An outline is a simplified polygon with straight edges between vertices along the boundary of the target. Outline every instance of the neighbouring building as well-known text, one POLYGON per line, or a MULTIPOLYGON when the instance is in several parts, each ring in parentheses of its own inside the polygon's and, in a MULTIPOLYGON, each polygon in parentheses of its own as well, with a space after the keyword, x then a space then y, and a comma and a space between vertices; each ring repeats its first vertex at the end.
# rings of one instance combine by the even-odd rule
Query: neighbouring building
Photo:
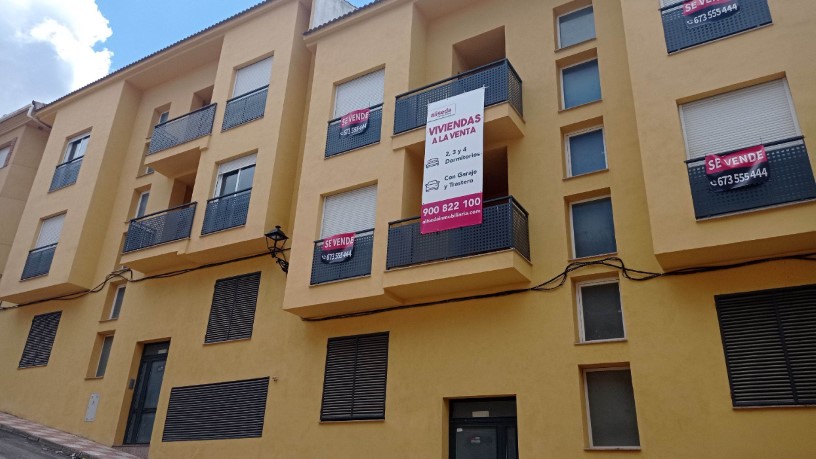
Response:
MULTIPOLYGON (((0 300, 17 305, 0 311, 0 410, 149 457, 398 458, 688 457, 805 458, 816 452, 816 157, 806 146, 816 131, 816 38, 816 15, 807 0, 379 0, 358 9, 340 0, 271 0, 257 5, 33 111, 22 134, 48 138, 28 196, 10 180, 32 181, 37 145, 0 179, 0 238, 15 232, 1 279, 0 300), (423 232, 435 211, 423 195, 471 183, 468 174, 426 181, 432 167, 478 158, 480 224, 423 232), (484 139, 467 153, 453 149, 430 162, 426 125, 467 108, 451 103, 429 116, 428 105, 485 92, 473 122, 484 139)), ((444 129, 462 126, 454 116, 444 129)))

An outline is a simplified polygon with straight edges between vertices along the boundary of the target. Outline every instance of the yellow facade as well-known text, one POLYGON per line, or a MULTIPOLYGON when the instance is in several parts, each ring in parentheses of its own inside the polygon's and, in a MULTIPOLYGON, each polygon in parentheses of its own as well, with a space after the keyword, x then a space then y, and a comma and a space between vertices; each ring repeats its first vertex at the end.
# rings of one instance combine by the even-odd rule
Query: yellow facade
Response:
MULTIPOLYGON (((652 272, 816 253, 816 204, 810 199, 696 219, 685 165, 686 149, 679 111, 683 104, 786 77, 801 136, 816 135, 813 47, 816 37, 806 0, 744 0, 769 6, 772 23, 667 54, 659 0, 586 0, 381 0, 323 25, 310 23, 322 1, 270 0, 41 108, 36 117, 52 127, 0 283, 0 299, 25 306, 0 311, 0 410, 110 445, 128 444, 126 429, 144 344, 170 341, 149 447, 150 457, 401 458, 449 458, 452 400, 515 396, 519 457, 813 457, 816 416, 810 403, 744 409, 733 404, 714 296, 816 284, 812 261, 790 258, 719 271, 634 281, 612 266, 593 265, 570 272, 561 288, 496 296, 492 294, 533 287, 561 273, 574 260, 571 204, 609 196, 613 210, 615 253, 630 268, 652 272), (523 114, 507 100, 485 108, 485 150, 494 162, 486 177, 501 195, 511 195, 528 213, 530 260, 513 248, 388 269, 389 223, 419 215, 425 140, 422 127, 395 135, 396 96, 505 58, 523 81, 523 114), (192 441, 162 441, 172 388, 269 377, 262 437, 192 441), (320 422, 329 338, 389 332, 384 420, 320 422), (377 186, 370 275, 319 283, 312 281, 315 240, 321 239, 325 197, 371 185, 377 186), (588 416, 584 369, 630 368, 639 442, 638 447, 594 448, 588 416), (328 158, 325 153, 339 85, 384 68, 381 133, 377 142, 328 158), (261 271, 251 339, 204 344, 216 280, 261 271), (245 224, 202 236, 207 204, 221 184, 221 165, 251 154, 258 155, 245 224), (585 281, 619 280, 625 337, 601 342, 582 342, 577 288, 585 281), (141 192, 150 191, 144 215, 197 203, 188 235, 132 251, 125 248, 141 192), (272 56, 272 68, 262 117, 222 132, 238 69, 272 56), (162 112, 172 121, 215 103, 212 132, 146 156, 162 112), (570 178, 565 136, 603 125, 606 169, 570 178), (602 100, 564 109, 561 70, 597 58, 602 100), (35 315, 63 311, 47 366, 17 368, 35 315), (51 267, 46 274, 20 281, 44 218, 66 213, 51 267), (91 135, 75 184, 48 191, 70 139, 87 132, 91 135), (591 5, 596 37, 559 49, 559 17, 591 5), (287 233, 288 274, 268 255, 265 234, 278 225, 287 233), (104 337, 114 335, 105 377, 95 376, 104 337), (110 319, 117 286, 127 285, 118 319, 110 319), (91 393, 101 397, 94 421, 83 420, 91 393), (67 301, 54 297, 93 289, 117 271, 99 291, 67 301), (195 270, 170 277, 125 282, 186 269, 195 270), (329 316, 393 309, 376 314, 333 319, 329 316)), ((816 154, 806 160, 816 169, 816 154)), ((812 341, 816 330, 802 332, 812 341)))

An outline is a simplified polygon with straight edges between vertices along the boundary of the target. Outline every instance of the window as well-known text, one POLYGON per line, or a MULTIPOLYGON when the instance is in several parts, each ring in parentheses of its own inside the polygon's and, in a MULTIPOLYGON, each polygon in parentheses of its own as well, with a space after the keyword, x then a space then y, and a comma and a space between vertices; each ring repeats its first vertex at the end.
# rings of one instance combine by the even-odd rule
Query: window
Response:
POLYGON ((11 153, 13 146, 14 142, 10 143, 12 144, 7 144, 1 147, 0 148, 0 169, 4 168, 9 164, 10 160, 11 153))
POLYGON ((580 327, 580 342, 588 342, 621 339, 625 338, 619 284, 618 280, 608 281, 582 283, 577 286, 577 298, 580 327))
POLYGON ((204 343, 211 343, 251 338, 252 334, 261 273, 257 272, 250 274, 218 280, 215 285, 211 310, 204 343))
POLYGON ((355 110, 377 106, 383 103, 384 93, 384 74, 385 70, 381 69, 367 74, 337 86, 335 97, 334 118, 338 118, 355 110))
POLYGON ((385 419, 385 400, 389 334, 385 333, 334 338, 328 340, 322 404, 320 421, 334 421, 380 419, 385 419))
POLYGON ((328 196, 324 200, 321 239, 334 235, 351 232, 357 232, 373 229, 375 225, 376 209, 377 185, 370 186, 328 196))
POLYGON ((220 165, 219 167, 214 196, 223 196, 252 188, 255 167, 256 155, 252 154, 220 165))
POLYGON ((137 202, 134 218, 139 218, 145 215, 148 201, 150 195, 149 191, 143 191, 139 196, 137 202))
POLYGON ((265 86, 269 86, 273 59, 270 57, 246 66, 237 70, 235 80, 232 97, 243 95, 265 86))
POLYGON ((558 30, 559 48, 567 47, 595 38, 595 28, 593 7, 589 6, 584 8, 568 13, 558 17, 558 30))
POLYGON ((169 117, 169 111, 165 111, 161 113, 158 118, 157 124, 162 124, 168 121, 169 117))
POLYGON ((562 76, 563 108, 567 109, 596 101, 601 99, 601 90, 598 63, 598 59, 593 59, 576 65, 564 68, 561 71, 562 76))
POLYGON ((575 259, 597 255, 613 253, 617 251, 613 218, 611 199, 608 197, 599 199, 571 204, 571 215, 573 235, 573 249, 575 259))
POLYGON ((604 133, 603 128, 593 128, 591 129, 567 135, 565 145, 567 154, 568 176, 575 176, 607 169, 604 133))
POLYGON ((19 368, 24 368, 42 366, 48 365, 53 344, 61 316, 61 311, 51 313, 38 315, 33 318, 32 323, 22 356, 19 364, 19 368))
POLYGON ((107 365, 113 341, 113 335, 107 335, 109 336, 104 336, 99 356, 99 359, 95 374, 95 377, 100 378, 105 375, 107 365))
POLYGON ((53 245, 56 245, 59 240, 64 221, 66 214, 64 213, 50 218, 44 219, 41 222, 39 234, 35 244, 35 248, 41 248, 53 245))
POLYGON ((118 319, 120 314, 126 288, 125 284, 120 286, 116 287, 112 301, 109 319, 111 320, 118 319))
POLYGON ((605 368, 601 369, 584 369, 584 381, 587 405, 589 444, 591 448, 638 448, 640 444, 631 374, 629 368, 605 368))
POLYGON ((816 342, 816 284, 791 288, 724 295, 715 298, 733 404, 736 407, 801 405, 816 405, 816 360, 813 355, 816 342))
POLYGON ((69 140, 64 156, 63 161, 64 163, 72 161, 79 158, 84 157, 90 137, 90 134, 85 134, 69 140))

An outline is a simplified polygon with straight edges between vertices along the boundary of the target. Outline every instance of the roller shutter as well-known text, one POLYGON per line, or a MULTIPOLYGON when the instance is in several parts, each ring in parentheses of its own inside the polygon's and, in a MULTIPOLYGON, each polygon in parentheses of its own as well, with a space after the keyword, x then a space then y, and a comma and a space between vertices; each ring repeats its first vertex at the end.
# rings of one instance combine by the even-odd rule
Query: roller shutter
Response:
POLYGON ((383 103, 384 93, 384 68, 362 76, 337 86, 335 100, 334 118, 340 117, 352 111, 364 108, 372 107, 383 103))
POLYGON ((46 314, 38 315, 33 318, 32 323, 19 365, 19 368, 23 368, 40 366, 44 366, 48 364, 53 344, 61 317, 61 311, 46 314))
POLYGON ((249 274, 226 279, 221 279, 216 282, 209 320, 205 337, 205 343, 211 343, 232 340, 251 338, 252 334, 261 272, 249 274))
POLYGON ((377 185, 373 185, 325 197, 324 202, 321 239, 337 234, 373 229, 375 225, 376 211, 377 185))
POLYGON ((64 213, 47 219, 42 220, 38 237, 36 244, 36 248, 44 247, 55 244, 59 241, 66 213, 65 215, 64 213))
POLYGON ((236 75, 234 88, 232 97, 236 97, 250 92, 256 89, 269 85, 273 59, 270 57, 236 70, 236 75))

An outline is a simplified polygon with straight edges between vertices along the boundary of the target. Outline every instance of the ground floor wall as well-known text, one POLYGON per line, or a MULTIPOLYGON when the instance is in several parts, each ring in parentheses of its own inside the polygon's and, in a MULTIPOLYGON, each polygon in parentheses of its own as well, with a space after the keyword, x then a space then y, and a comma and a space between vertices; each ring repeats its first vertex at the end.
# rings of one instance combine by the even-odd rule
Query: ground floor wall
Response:
POLYGON ((150 446, 150 458, 203 457, 348 458, 447 458, 450 399, 510 396, 516 397, 519 458, 616 457, 810 457, 816 449, 815 408, 734 409, 732 405, 714 297, 721 294, 816 284, 816 270, 806 261, 783 261, 719 272, 638 282, 619 279, 626 336, 624 341, 579 345, 574 283, 589 279, 619 278, 617 270, 599 267, 576 272, 565 286, 551 292, 536 292, 314 323, 304 321, 280 308, 285 277, 271 260, 261 258, 127 286, 119 320, 103 320, 110 295, 98 294, 71 301, 51 302, 0 312, 0 410, 109 444, 121 444, 132 394, 129 381, 135 377, 143 343, 167 340, 171 342, 150 446), (270 376, 263 434, 260 438, 203 441, 161 442, 172 387, 248 379, 270 376), (319 422, 328 338, 388 331, 389 340, 385 419, 379 421, 319 422), (589 452, 582 371, 585 367, 630 367, 641 448, 638 452, 589 452), (204 345, 215 280, 255 271, 262 273, 252 339, 204 345), (33 316, 60 310, 62 315, 47 367, 17 369, 33 316), (105 377, 94 377, 100 334, 115 334, 105 377), (101 395, 94 421, 84 420, 90 394, 101 395))

